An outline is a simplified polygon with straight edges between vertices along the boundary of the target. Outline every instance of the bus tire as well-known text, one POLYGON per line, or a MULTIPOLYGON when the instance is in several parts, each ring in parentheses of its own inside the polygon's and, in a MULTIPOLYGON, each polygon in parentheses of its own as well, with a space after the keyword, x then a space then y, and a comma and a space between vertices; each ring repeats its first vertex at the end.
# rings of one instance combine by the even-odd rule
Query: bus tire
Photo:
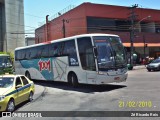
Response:
POLYGON ((78 84, 78 79, 76 74, 72 72, 73 73, 69 73, 68 78, 68 80, 69 84, 70 84, 74 87, 78 87, 79 83, 78 84))
POLYGON ((31 77, 29 72, 27 71, 25 75, 27 78, 31 80, 31 77))

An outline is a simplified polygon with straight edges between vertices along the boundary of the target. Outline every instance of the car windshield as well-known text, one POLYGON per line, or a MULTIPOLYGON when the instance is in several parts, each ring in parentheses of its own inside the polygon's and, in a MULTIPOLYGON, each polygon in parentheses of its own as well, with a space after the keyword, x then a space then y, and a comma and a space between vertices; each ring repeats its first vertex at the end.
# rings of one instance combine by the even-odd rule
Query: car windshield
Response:
POLYGON ((160 59, 156 59, 151 62, 153 63, 160 63, 160 59))
POLYGON ((12 77, 0 77, 0 88, 5 88, 9 87, 13 85, 14 78, 12 77))

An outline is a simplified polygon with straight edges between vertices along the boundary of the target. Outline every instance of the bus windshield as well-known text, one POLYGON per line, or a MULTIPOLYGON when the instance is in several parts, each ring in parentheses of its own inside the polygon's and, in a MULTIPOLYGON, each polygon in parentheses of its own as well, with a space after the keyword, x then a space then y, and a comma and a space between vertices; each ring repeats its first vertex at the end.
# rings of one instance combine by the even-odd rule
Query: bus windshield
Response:
POLYGON ((120 68, 125 67, 126 63, 126 59, 125 52, 124 48, 119 37, 109 36, 105 37, 107 36, 101 36, 99 37, 93 37, 94 42, 97 49, 97 53, 98 69, 101 71, 103 71, 111 69, 120 68))

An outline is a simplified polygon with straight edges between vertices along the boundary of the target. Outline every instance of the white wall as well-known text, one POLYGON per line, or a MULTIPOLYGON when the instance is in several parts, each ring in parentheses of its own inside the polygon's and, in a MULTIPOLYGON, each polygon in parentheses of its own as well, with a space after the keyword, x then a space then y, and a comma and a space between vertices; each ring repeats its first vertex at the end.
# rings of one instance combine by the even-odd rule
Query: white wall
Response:
POLYGON ((13 50, 17 47, 25 46, 25 39, 24 34, 10 34, 13 33, 24 33, 24 5, 23 0, 5 0, 5 7, 6 23, 6 30, 4 46, 4 51, 15 51, 13 50))

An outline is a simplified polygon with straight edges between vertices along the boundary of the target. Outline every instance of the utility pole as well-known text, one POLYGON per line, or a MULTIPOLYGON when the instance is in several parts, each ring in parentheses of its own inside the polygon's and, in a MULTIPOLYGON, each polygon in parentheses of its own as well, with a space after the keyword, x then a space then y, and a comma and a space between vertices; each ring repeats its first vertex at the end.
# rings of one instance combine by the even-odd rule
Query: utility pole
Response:
POLYGON ((63 32, 63 38, 67 37, 66 36, 66 33, 65 22, 68 23, 69 23, 69 21, 64 19, 62 20, 63 24, 62 28, 63 32))
POLYGON ((146 56, 145 46, 146 48, 145 36, 146 35, 143 35, 143 39, 144 47, 144 60, 146 56))
POLYGON ((45 42, 50 40, 49 27, 49 20, 48 19, 49 15, 46 15, 46 33, 47 33, 46 37, 46 41, 45 42))
POLYGON ((135 46, 133 46, 134 42, 134 29, 135 25, 134 27, 135 23, 134 23, 137 16, 138 15, 136 15, 134 10, 136 10, 134 9, 138 7, 138 5, 136 4, 129 8, 130 10, 130 16, 129 17, 131 21, 130 34, 130 65, 132 70, 133 68, 133 49, 134 51, 133 47, 135 46))

